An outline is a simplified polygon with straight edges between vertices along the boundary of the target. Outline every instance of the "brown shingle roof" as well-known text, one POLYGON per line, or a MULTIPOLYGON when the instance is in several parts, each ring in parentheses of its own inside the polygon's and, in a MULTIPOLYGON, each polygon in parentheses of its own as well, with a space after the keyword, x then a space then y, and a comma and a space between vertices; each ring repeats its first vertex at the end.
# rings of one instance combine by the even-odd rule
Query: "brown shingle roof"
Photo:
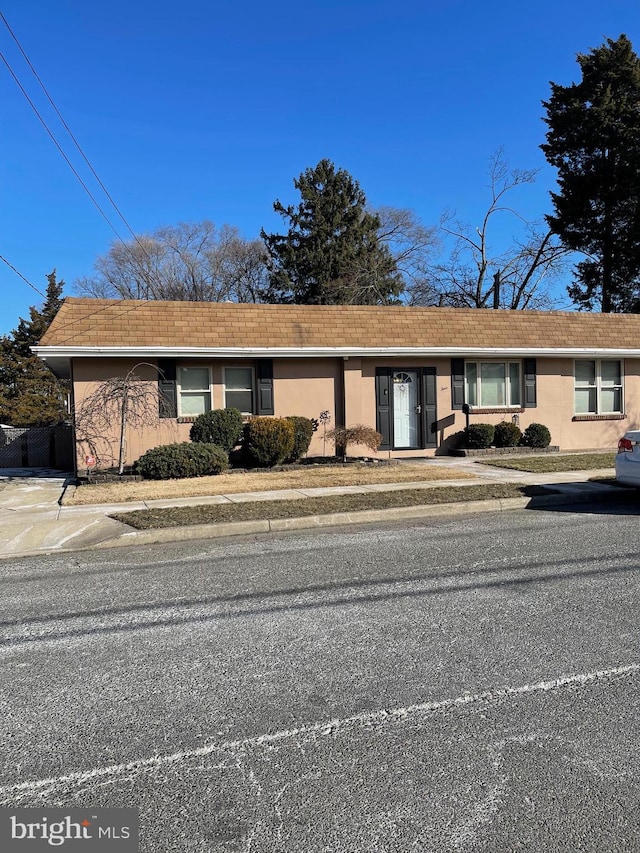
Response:
POLYGON ((569 312, 502 311, 474 309, 346 306, 312 306, 107 300, 67 298, 41 342, 40 346, 71 347, 172 347, 221 348, 254 347, 300 348, 333 347, 375 348, 381 347, 536 348, 640 349, 640 315, 621 315, 569 312))

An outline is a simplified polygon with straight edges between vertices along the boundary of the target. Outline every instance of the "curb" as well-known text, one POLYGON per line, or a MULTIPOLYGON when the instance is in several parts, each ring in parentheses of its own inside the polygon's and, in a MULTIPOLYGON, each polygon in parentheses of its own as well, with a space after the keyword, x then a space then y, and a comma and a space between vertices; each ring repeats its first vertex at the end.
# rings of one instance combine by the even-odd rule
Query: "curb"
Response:
MULTIPOLYGON (((367 510, 278 519, 251 520, 127 532, 116 539, 106 540, 93 546, 91 550, 95 548, 110 548, 142 544, 152 544, 199 539, 221 538, 230 536, 299 530, 357 524, 460 515, 481 512, 501 512, 527 508, 534 509, 557 505, 580 504, 602 499, 602 493, 580 493, 554 494, 531 497, 495 499, 402 507, 378 510, 367 510)), ((621 491, 620 496, 629 494, 621 491)))
POLYGON ((8 554, 0 554, 0 564, 6 559, 10 559, 81 552, 141 545, 148 545, 202 539, 214 539, 227 537, 324 528, 339 526, 401 520, 416 520, 449 516, 453 517, 477 512, 502 512, 521 509, 543 509, 548 507, 595 502, 602 502, 605 497, 609 502, 622 503, 629 499, 638 500, 638 490, 612 489, 610 491, 568 492, 528 497, 520 497, 410 506, 376 510, 368 510, 278 519, 247 520, 137 531, 130 530, 117 537, 74 548, 48 548, 8 554))

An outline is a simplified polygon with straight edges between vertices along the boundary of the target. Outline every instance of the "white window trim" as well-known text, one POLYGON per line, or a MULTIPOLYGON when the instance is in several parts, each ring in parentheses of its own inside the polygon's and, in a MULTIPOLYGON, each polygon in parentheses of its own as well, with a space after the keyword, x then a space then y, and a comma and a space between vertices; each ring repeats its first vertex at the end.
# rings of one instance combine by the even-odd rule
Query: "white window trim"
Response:
POLYGON ((519 379, 519 403, 501 405, 497 404, 485 404, 478 402, 473 405, 469 404, 471 411, 480 409, 520 410, 523 405, 523 365, 522 360, 516 359, 465 359, 464 386, 465 403, 469 401, 469 389, 467 379, 467 364, 476 364, 477 395, 479 402, 481 399, 481 373, 479 366, 486 363, 501 364, 505 364, 505 390, 507 399, 511 399, 511 385, 509 367, 512 363, 518 365, 519 379))
POLYGON ((237 369, 239 368, 249 370, 251 371, 251 387, 243 389, 233 389, 231 390, 251 391, 252 399, 252 407, 253 411, 249 412, 240 412, 245 416, 250 416, 255 414, 256 402, 255 373, 254 365, 228 365, 223 368, 223 393, 224 407, 227 408, 227 369, 237 369))
MULTIPOLYGON (((573 359, 573 400, 574 416, 586 416, 615 415, 624 414, 625 402, 625 385, 624 358, 616 359, 599 358, 595 359, 573 359), (576 363, 595 362, 596 412, 577 412, 575 403, 576 399, 576 390, 578 390, 576 383, 576 363), (602 362, 608 362, 610 361, 618 362, 620 366, 620 384, 613 386, 607 386, 608 389, 612 389, 620 388, 621 408, 619 411, 602 411, 601 394, 602 389, 601 378, 602 377, 601 366, 602 362)), ((589 388, 593 388, 595 386, 579 386, 583 390, 589 388)))
MULTIPOLYGON (((187 415, 182 412, 182 397, 181 372, 183 369, 187 369, 195 367, 207 370, 209 379, 208 385, 209 397, 209 411, 214 408, 211 368, 205 365, 178 365, 176 372, 176 385, 177 407, 178 417, 195 417, 192 415, 187 415)), ((190 389, 184 393, 188 395, 190 390, 194 394, 205 392, 208 389, 190 389)))

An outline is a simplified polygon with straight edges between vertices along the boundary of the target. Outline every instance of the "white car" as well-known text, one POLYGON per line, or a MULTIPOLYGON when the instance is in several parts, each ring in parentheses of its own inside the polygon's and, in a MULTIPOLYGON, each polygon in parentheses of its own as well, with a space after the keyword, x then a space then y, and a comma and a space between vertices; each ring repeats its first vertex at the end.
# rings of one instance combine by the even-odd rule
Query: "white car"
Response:
POLYGON ((618 441, 618 450, 615 462, 616 479, 622 484, 640 488, 640 430, 626 432, 622 438, 618 441))

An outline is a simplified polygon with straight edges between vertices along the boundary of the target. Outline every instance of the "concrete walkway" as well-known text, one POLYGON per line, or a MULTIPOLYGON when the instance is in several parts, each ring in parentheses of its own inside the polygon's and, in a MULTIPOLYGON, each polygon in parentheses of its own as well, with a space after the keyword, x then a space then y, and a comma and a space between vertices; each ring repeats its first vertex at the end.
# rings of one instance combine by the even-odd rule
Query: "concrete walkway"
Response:
MULTIPOLYGON (((278 522, 244 522, 156 531, 135 531, 107 516, 115 512, 149 508, 299 499, 324 495, 382 492, 409 489, 427 489, 445 486, 466 486, 491 482, 514 483, 526 485, 553 485, 561 494, 556 496, 556 501, 603 499, 620 496, 620 489, 588 481, 592 478, 612 476, 612 469, 546 474, 533 474, 478 464, 470 459, 447 459, 428 460, 430 466, 444 467, 452 471, 452 478, 447 480, 268 491, 84 506, 64 506, 61 501, 65 493, 76 488, 70 475, 44 469, 0 469, 0 559, 34 554, 148 542, 166 541, 238 533, 250 533, 362 521, 376 521, 493 509, 505 509, 528 505, 528 498, 442 505, 381 510, 299 519, 284 519, 278 522), (473 479, 462 479, 454 476, 459 472, 473 479)), ((545 501, 554 501, 550 495, 545 501)))

